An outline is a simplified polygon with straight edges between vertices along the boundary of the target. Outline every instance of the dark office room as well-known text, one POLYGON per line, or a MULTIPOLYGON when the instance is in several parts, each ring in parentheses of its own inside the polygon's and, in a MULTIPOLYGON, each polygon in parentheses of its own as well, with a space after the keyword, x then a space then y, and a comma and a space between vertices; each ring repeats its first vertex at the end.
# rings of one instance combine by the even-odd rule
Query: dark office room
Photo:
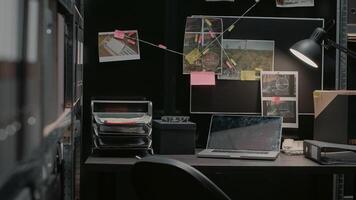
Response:
POLYGON ((356 200, 356 0, 178 0, 132 1, 108 0, 0 0, 0 200, 259 200, 263 199, 284 200, 356 200))

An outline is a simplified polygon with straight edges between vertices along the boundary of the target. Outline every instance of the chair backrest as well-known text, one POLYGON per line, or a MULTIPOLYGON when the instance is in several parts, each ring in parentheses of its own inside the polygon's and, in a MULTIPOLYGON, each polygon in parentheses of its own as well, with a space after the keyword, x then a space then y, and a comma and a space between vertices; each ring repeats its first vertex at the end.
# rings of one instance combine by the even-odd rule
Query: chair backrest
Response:
POLYGON ((217 186, 204 175, 194 168, 182 162, 176 160, 155 156, 145 158, 135 163, 132 172, 132 179, 135 190, 140 200, 183 200, 192 199, 215 200, 230 200, 230 198, 217 186))

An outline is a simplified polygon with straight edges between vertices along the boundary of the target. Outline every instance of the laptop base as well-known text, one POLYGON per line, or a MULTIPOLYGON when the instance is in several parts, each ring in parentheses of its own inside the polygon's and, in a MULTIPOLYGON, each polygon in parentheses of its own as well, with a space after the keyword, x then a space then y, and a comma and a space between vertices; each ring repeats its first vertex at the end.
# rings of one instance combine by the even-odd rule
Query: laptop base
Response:
POLYGON ((260 160, 272 160, 270 161, 276 160, 279 154, 279 152, 277 151, 266 151, 263 153, 252 153, 254 152, 248 153, 237 153, 239 152, 234 153, 230 151, 226 153, 222 152, 214 152, 214 149, 205 149, 197 154, 198 157, 205 158, 217 158, 236 159, 241 159, 260 160))

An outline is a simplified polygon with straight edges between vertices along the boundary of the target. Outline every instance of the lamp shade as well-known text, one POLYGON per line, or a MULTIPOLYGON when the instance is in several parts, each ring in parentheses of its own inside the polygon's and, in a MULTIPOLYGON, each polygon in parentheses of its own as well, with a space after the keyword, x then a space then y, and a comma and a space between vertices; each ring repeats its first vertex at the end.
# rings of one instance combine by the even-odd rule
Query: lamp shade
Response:
POLYGON ((315 68, 318 68, 321 57, 322 52, 321 47, 321 43, 326 33, 323 28, 317 28, 313 33, 309 39, 305 39, 300 41, 296 43, 290 48, 290 52, 295 56, 307 64, 315 68))
POLYGON ((293 45, 290 49, 291 53, 298 58, 307 64, 315 68, 318 68, 318 61, 320 60, 321 54, 321 46, 311 39, 307 39, 300 41, 293 45))

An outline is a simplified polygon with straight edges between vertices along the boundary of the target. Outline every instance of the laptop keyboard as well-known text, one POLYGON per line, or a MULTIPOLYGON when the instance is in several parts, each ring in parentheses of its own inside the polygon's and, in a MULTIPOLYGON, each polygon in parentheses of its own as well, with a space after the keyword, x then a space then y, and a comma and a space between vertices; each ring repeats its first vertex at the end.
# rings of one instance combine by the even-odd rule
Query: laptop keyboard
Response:
POLYGON ((261 154, 268 154, 268 152, 264 151, 254 151, 248 150, 250 151, 244 150, 215 150, 217 149, 213 150, 212 152, 223 153, 246 153, 261 154))

